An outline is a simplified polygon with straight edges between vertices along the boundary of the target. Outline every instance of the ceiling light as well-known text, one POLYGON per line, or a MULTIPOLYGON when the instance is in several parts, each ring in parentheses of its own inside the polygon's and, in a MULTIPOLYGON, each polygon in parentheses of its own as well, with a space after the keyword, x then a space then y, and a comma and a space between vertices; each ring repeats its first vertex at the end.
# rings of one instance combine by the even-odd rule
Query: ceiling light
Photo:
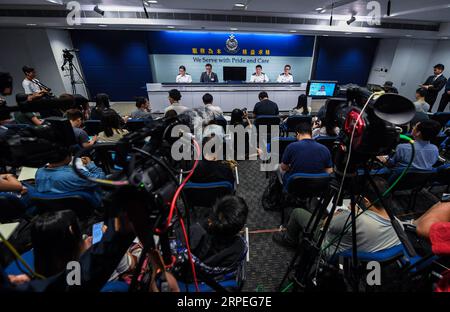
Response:
POLYGON ((104 24, 100 24, 97 26, 102 27, 106 27, 108 26, 104 24))
POLYGON ((63 5, 63 1, 61 0, 48 0, 46 1, 54 4, 63 5))
POLYGON ((326 37, 330 36, 328 34, 323 34, 322 36, 326 37))
POLYGON ((322 11, 324 9, 321 7, 314 9, 317 11, 322 11))
POLYGON ((347 35, 351 35, 353 33, 349 32, 344 33, 347 35))
POLYGON ((350 19, 347 21, 347 25, 351 25, 354 21, 355 22, 356 19, 354 15, 352 15, 350 19))
POLYGON ((230 28, 231 31, 237 31, 239 29, 237 28, 230 28))
POLYGON ((326 9, 322 9, 319 13, 323 14, 324 13, 326 12, 326 9))
POLYGON ((234 6, 237 7, 242 8, 246 6, 244 3, 235 3, 234 6))
POLYGON ((408 34, 409 35, 404 35, 407 37, 412 37, 412 35, 408 34))
POLYGON ((176 28, 174 27, 176 26, 167 26, 167 28, 172 29, 176 28))
POLYGON ((370 39, 373 37, 371 36, 365 36, 365 38, 370 39))
POLYGON ((294 33, 298 32, 295 30, 289 30, 289 32, 294 33))
POLYGON ((37 26, 37 24, 31 23, 25 25, 29 26, 37 26))
POLYGON ((144 0, 145 3, 149 5, 150 4, 156 4, 159 2, 156 0, 144 0))
POLYGON ((441 37, 441 39, 448 40, 450 38, 448 37, 441 37))
POLYGON ((94 8, 94 11, 99 14, 103 16, 104 16, 105 12, 106 11, 101 10, 97 4, 94 8))

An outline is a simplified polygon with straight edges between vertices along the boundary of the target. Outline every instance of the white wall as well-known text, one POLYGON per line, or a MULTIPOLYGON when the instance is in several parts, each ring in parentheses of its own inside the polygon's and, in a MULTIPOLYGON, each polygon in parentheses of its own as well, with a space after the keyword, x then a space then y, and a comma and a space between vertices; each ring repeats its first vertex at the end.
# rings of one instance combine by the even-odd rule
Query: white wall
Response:
MULTIPOLYGON (((392 81, 399 90, 400 94, 414 101, 415 90, 425 81, 427 77, 433 73, 433 66, 440 62, 447 67, 445 74, 448 78, 450 75, 450 42, 447 40, 426 40, 404 39, 382 39, 378 48, 370 76, 369 77, 369 83, 378 84, 382 84, 386 81, 392 81), (388 69, 388 73, 380 71, 381 68, 388 69)), ((436 110, 440 99, 440 95, 433 109, 436 110)))
MULTIPOLYGON (((13 96, 6 97, 9 105, 15 104, 15 94, 23 92, 22 83, 24 76, 21 68, 25 65, 33 67, 37 70, 39 80, 44 84, 52 89, 52 92, 56 95, 64 93, 71 93, 70 83, 67 82, 68 78, 63 77, 60 67, 61 50, 65 47, 71 48, 71 44, 69 35, 66 31, 60 30, 30 29, 2 29, 0 32, 1 43, 0 56, 0 71, 9 72, 13 77, 13 96)), ((85 95, 85 92, 79 92, 85 95)))
MULTIPOLYGON (((69 72, 66 70, 62 72, 61 67, 64 63, 63 52, 61 52, 65 49, 73 50, 73 47, 69 32, 64 30, 50 29, 47 32, 48 37, 55 61, 59 70, 58 70, 65 89, 67 93, 72 93, 72 87, 69 72)), ((84 84, 76 84, 76 93, 87 97, 87 92, 84 84)), ((81 76, 83 75, 82 71, 75 53, 71 53, 75 56, 73 59, 73 63, 76 68, 79 72, 81 76)), ((77 82, 81 82, 80 77, 77 72, 74 72, 74 76, 77 82)))

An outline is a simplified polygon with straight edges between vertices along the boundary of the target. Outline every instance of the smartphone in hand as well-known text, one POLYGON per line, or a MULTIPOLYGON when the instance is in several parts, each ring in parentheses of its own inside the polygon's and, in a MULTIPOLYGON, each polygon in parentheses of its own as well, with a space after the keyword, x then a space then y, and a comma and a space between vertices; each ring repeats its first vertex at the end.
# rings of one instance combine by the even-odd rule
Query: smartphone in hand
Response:
POLYGON ((99 222, 93 225, 92 234, 92 244, 95 244, 101 241, 103 234, 103 228, 104 222, 99 222))

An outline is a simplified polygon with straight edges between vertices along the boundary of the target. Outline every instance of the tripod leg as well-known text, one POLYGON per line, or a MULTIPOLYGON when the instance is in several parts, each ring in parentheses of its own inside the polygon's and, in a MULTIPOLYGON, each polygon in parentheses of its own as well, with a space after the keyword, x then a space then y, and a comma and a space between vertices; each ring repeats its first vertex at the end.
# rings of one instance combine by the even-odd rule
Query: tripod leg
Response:
POLYGON ((338 186, 331 185, 330 193, 325 198, 318 210, 318 214, 315 218, 314 223, 311 229, 309 229, 312 222, 312 218, 310 219, 307 231, 305 231, 304 237, 299 248, 300 254, 300 259, 295 268, 295 290, 299 287, 305 288, 307 279, 316 259, 318 258, 321 248, 323 242, 327 233, 339 200, 338 186), (316 242, 313 236, 319 228, 322 218, 320 217, 324 216, 328 206, 331 201, 333 202, 332 208, 316 242))
POLYGON ((351 273, 352 278, 353 290, 357 292, 358 290, 359 276, 358 271, 359 273, 358 253, 357 249, 357 245, 356 218, 356 201, 355 196, 352 191, 351 200, 351 216, 352 238, 352 275, 351 273))
POLYGON ((291 272, 295 267, 295 263, 302 253, 303 248, 310 248, 310 246, 306 247, 302 246, 304 241, 309 241, 314 233, 315 230, 319 224, 319 222, 324 212, 333 198, 334 192, 330 192, 327 196, 323 196, 320 203, 316 209, 315 209, 310 218, 307 225, 304 230, 303 239, 301 246, 299 246, 286 271, 280 284, 279 285, 278 289, 281 290, 286 280, 291 272), (311 229, 314 220, 319 220, 319 221, 315 222, 313 227, 311 229))

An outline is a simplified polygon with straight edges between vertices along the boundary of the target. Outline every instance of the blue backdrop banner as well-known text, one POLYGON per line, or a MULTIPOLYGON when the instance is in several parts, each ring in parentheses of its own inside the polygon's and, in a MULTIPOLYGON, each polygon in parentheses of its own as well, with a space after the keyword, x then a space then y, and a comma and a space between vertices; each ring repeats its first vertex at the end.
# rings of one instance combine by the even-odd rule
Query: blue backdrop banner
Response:
POLYGON ((313 53, 314 43, 314 36, 307 36, 288 34, 253 34, 245 33, 205 32, 155 31, 148 32, 149 54, 173 54, 214 55, 233 55, 256 56, 280 56, 311 57, 313 53))

